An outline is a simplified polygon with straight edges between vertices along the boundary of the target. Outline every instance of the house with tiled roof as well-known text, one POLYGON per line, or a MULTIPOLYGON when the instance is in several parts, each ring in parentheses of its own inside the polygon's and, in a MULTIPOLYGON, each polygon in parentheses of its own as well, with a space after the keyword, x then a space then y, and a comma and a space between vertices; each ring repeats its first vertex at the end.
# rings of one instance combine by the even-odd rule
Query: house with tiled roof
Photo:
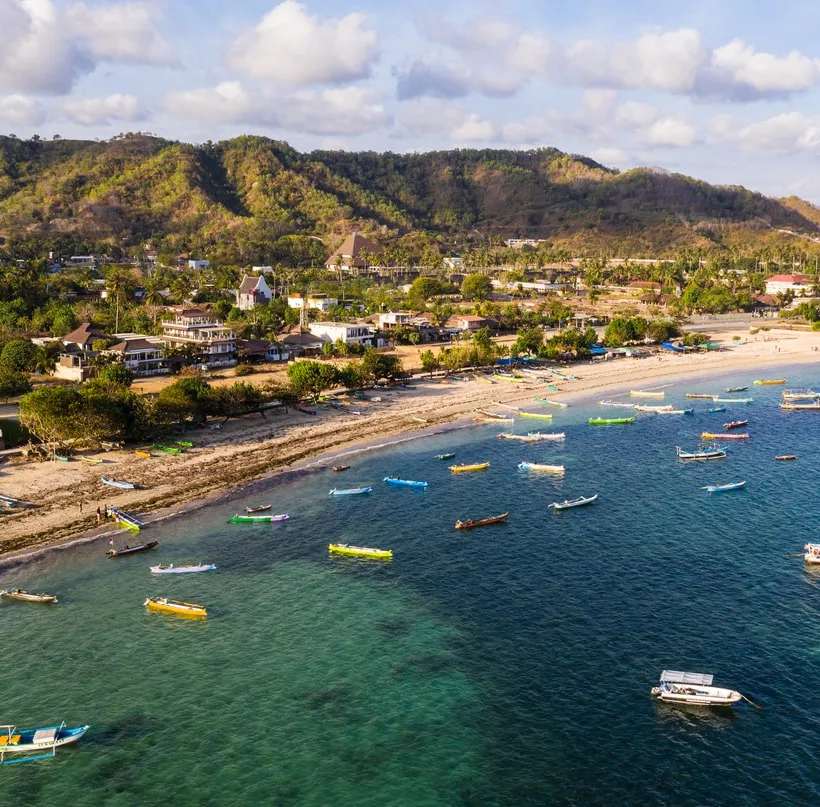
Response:
POLYGON ((111 338, 100 330, 89 323, 85 322, 61 339, 66 348, 72 346, 76 349, 89 352, 93 351, 95 342, 105 341, 111 338))
POLYGON ((452 316, 445 322, 444 327, 446 330, 466 332, 474 332, 486 327, 490 327, 494 324, 492 320, 481 316, 456 314, 452 316))
POLYGON ((258 305, 267 305, 272 299, 273 293, 263 276, 244 276, 242 281, 236 293, 236 307, 242 310, 249 310, 258 305))
POLYGON ((780 292, 792 291, 797 296, 804 295, 809 291, 812 284, 812 280, 811 275, 796 273, 794 274, 780 274, 771 276, 766 279, 766 294, 775 295, 780 292))
POLYGON ((170 372, 167 363, 163 356, 163 346, 159 339, 151 340, 141 334, 124 334, 120 341, 101 352, 114 358, 121 363, 136 376, 143 376, 163 374, 170 372))
POLYGON ((333 270, 341 269, 351 271, 368 269, 368 264, 362 254, 378 255, 382 253, 382 249, 380 245, 355 231, 346 238, 342 244, 331 254, 326 263, 327 268, 333 270))

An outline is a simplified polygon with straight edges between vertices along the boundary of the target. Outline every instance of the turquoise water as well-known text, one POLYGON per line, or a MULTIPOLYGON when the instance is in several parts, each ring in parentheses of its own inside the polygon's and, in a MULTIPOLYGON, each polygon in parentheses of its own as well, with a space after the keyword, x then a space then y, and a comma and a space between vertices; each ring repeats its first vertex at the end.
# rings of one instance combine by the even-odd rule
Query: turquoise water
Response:
MULTIPOLYGON (((683 404, 685 391, 713 391, 748 382, 755 403, 712 415, 698 399, 694 417, 640 415, 633 426, 592 428, 585 419, 606 410, 592 403, 554 412, 554 422, 520 421, 514 430, 566 431, 566 442, 534 445, 496 440, 497 427, 482 425, 352 456, 348 472, 307 471, 272 481, 252 494, 145 530, 162 545, 152 553, 108 561, 104 542, 51 553, 34 562, 0 571, 0 585, 58 592, 59 607, 0 602, 2 722, 93 724, 85 739, 46 762, 0 768, 0 800, 36 805, 410 805, 815 805, 820 799, 818 712, 815 695, 820 648, 817 630, 819 577, 794 556, 807 540, 818 540, 816 483, 820 456, 820 416, 778 410, 781 388, 751 387, 752 376, 736 375, 667 387, 667 401, 683 404), (715 673, 716 683, 739 689, 762 708, 742 704, 729 711, 684 710, 655 703, 648 694, 663 667, 715 673), (752 440, 732 442, 728 460, 689 464, 677 461, 674 447, 695 448, 702 430, 722 431, 724 421, 749 417, 752 440), (207 604, 209 620, 197 621, 146 612, 141 602, 156 594, 207 604), (225 519, 248 504, 268 503, 293 517, 281 525, 230 525, 225 519), (392 563, 328 557, 329 540, 393 548, 392 563), (155 578, 147 570, 152 562, 215 562, 215 573, 155 578), (485 516, 511 510, 508 523, 466 533, 452 529, 456 518, 485 516), (453 476, 435 454, 454 449, 458 462, 491 461, 488 472, 453 476), (598 504, 562 514, 545 509, 548 502, 599 492, 598 504), (518 472, 516 464, 524 459, 566 465, 564 478, 518 472), (385 474, 430 481, 426 491, 384 486, 385 474), (747 490, 709 496, 699 486, 746 479, 747 490), (370 496, 329 498, 330 487, 374 485, 370 496), (773 462, 778 453, 798 453, 795 463, 773 462)), ((801 367, 787 372, 790 386, 817 386, 819 371, 801 367)))

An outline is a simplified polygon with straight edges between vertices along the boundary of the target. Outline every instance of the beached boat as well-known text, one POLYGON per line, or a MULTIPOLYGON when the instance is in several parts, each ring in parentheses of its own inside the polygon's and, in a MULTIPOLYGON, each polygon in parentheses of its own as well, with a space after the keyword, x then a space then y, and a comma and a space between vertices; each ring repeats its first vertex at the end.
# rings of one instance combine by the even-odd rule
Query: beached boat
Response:
POLYGON ((101 478, 101 482, 106 485, 121 489, 130 490, 136 488, 136 484, 128 481, 110 478, 103 476, 101 478))
POLYGON ((549 413, 538 413, 523 411, 523 410, 518 413, 520 417, 542 419, 552 419, 553 415, 549 413))
POLYGON ((156 450, 164 452, 170 454, 175 455, 179 455, 183 453, 183 449, 178 447, 169 446, 158 444, 153 444, 152 447, 156 450))
POLYGON ((782 396, 782 400, 814 400, 820 398, 820 393, 809 388, 801 388, 799 389, 788 389, 783 391, 782 396))
POLYGON ((53 456, 53 460, 67 463, 71 460, 68 456, 58 455, 59 454, 54 454, 53 456))
POLYGON ((157 540, 137 545, 133 547, 127 545, 121 549, 109 549, 106 554, 110 558, 120 557, 136 553, 153 549, 160 543, 157 540))
POLYGON ((250 514, 264 512, 271 510, 272 505, 268 504, 269 505, 265 505, 253 507, 245 507, 246 513, 250 514))
POLYGON ((204 564, 182 565, 168 564, 170 565, 163 565, 151 566, 150 570, 152 574, 176 574, 197 573, 216 570, 216 564, 204 564))
POLYGON ((820 544, 814 543, 808 543, 804 545, 804 552, 805 550, 804 558, 805 562, 813 564, 820 564, 820 544))
POLYGON ((0 597, 27 602, 44 603, 53 604, 58 602, 57 596, 49 594, 29 592, 21 589, 13 589, 9 590, 4 590, 0 591, 0 597))
POLYGON ((337 472, 341 472, 350 469, 350 465, 334 465, 336 466, 332 466, 332 471, 337 472))
POLYGON ((636 405, 631 403, 608 400, 601 400, 597 402, 601 406, 615 407, 622 408, 634 409, 636 405))
POLYGON ((457 455, 453 452, 447 452, 449 453, 445 453, 437 455, 436 454, 436 459, 441 460, 445 460, 454 458, 457 455))
POLYGON ((37 505, 31 502, 26 501, 4 494, 0 494, 0 506, 11 507, 9 508, 22 507, 36 507, 37 505))
POLYGON ((137 457, 144 458, 149 458, 153 456, 150 452, 142 450, 135 450, 134 453, 137 457))
POLYGON ((668 408, 670 409, 659 409, 655 414, 662 415, 692 415, 694 412, 694 408, 680 409, 668 408))
POLYGON ((505 420, 508 418, 504 415, 501 415, 482 408, 477 408, 473 410, 486 418, 501 420, 505 420))
POLYGON ((699 706, 730 706, 742 699, 741 693, 728 689, 712 686, 713 676, 709 674, 694 673, 678 671, 664 670, 661 674, 659 686, 653 687, 650 694, 664 702, 699 706))
POLYGON ((797 455, 790 454, 788 455, 778 455, 773 459, 780 461, 792 461, 797 460, 797 455))
POLYGON ((580 496, 572 500, 565 500, 562 502, 555 502, 548 505, 548 508, 553 508, 557 511, 580 507, 594 503, 597 499, 599 494, 594 494, 593 496, 587 497, 580 496))
POLYGON ((283 513, 284 514, 272 515, 245 515, 235 514, 230 517, 228 523, 271 523, 284 521, 290 518, 289 514, 283 513))
POLYGON ((388 550, 370 547, 356 546, 345 544, 335 544, 331 543, 328 547, 331 554, 338 554, 371 558, 378 559, 392 559, 392 550, 388 550))
POLYGON ((613 425, 629 424, 634 423, 636 419, 635 417, 617 418, 597 418, 593 417, 588 419, 588 425, 600 425, 604 426, 613 425))
POLYGON ((504 381, 514 383, 523 383, 526 379, 519 378, 514 376, 510 376, 496 373, 493 378, 500 381, 504 381))
POLYGON ((724 449, 718 447, 712 448, 707 448, 697 451, 691 452, 683 451, 680 447, 676 447, 676 452, 679 459, 684 460, 708 460, 724 458, 728 455, 724 449))
POLYGON ((192 448, 194 445, 193 441, 175 440, 174 445, 184 448, 192 448))
POLYGON ((745 480, 739 482, 716 485, 709 485, 701 487, 701 490, 705 490, 710 493, 722 492, 740 489, 745 486, 745 480))
POLYGON ((717 396, 713 398, 713 402, 717 403, 738 404, 749 404, 754 400, 751 398, 722 398, 717 396))
POLYGON ((63 721, 60 725, 29 729, 19 729, 13 725, 0 725, 0 764, 10 764, 18 762, 26 762, 55 757, 58 748, 78 741, 89 730, 90 725, 69 729, 63 721), (13 758, 7 759, 10 754, 13 758))
POLYGON ((715 395, 711 393, 707 394, 695 393, 686 393, 684 397, 691 399, 712 399, 715 395))
POLYGON ((575 375, 566 373, 550 368, 548 368, 553 375, 565 380, 579 380, 579 377, 575 375))
POLYGON ((455 523, 455 529, 470 529, 476 527, 485 526, 505 521, 509 517, 509 512, 504 513, 499 515, 476 520, 468 519, 464 521, 458 519, 455 523))
POLYGON ((388 484, 396 486, 403 486, 421 488, 426 488, 429 482, 423 481, 405 480, 405 479, 390 477, 386 477, 382 480, 388 484))
POLYGON ((449 466, 449 470, 453 473, 460 473, 484 470, 490 467, 490 462, 473 464, 457 465, 449 466))
POLYGON ((726 406, 718 406, 716 407, 707 408, 706 412, 711 414, 724 412, 728 411, 726 406))
POLYGON ((342 489, 332 489, 329 491, 329 495, 339 496, 346 495, 351 495, 366 494, 372 492, 372 487, 358 487, 360 488, 342 489))
POLYGON ((629 395, 632 397, 644 397, 659 398, 661 399, 665 397, 665 391, 654 391, 634 390, 630 390, 629 395))
POLYGON ((568 404, 550 399, 542 398, 536 398, 535 400, 546 405, 558 408, 567 408, 568 404))
POLYGON ((673 409, 673 406, 669 405, 653 405, 637 404, 633 407, 635 411, 646 413, 656 413, 664 411, 669 411, 673 409))
POLYGON ((92 457, 84 456, 80 456, 79 460, 88 464, 96 465, 101 464, 105 461, 101 458, 92 457))
POLYGON ((558 474, 565 474, 565 467, 562 465, 556 465, 536 463, 526 462, 522 462, 517 465, 519 470, 534 471, 540 471, 558 474))
POLYGON ((488 417, 480 417, 482 416, 472 419, 477 423, 491 423, 497 425, 504 423, 515 423, 515 418, 497 417, 490 418, 488 417))
POLYGON ((102 448, 106 451, 117 450, 122 448, 122 443, 119 441, 101 441, 100 444, 102 448))
POLYGON ((820 410, 820 401, 817 401, 808 403, 792 402, 782 401, 779 407, 784 410, 801 411, 816 411, 820 410))
POLYGON ((294 407, 294 408, 301 413, 314 416, 318 414, 318 411, 314 409, 309 409, 302 406, 298 405, 294 407))
POLYGON ((732 393, 746 391, 748 388, 748 386, 734 386, 725 389, 724 391, 727 393, 732 393))
POLYGON ((786 379, 759 379, 754 381, 754 385, 782 385, 786 383, 786 379))
POLYGON ((145 523, 137 517, 132 514, 115 507, 109 507, 107 515, 114 518, 119 523, 131 529, 138 531, 145 526, 145 523))
POLYGON ((721 433, 701 432, 701 440, 744 440, 750 437, 749 433, 721 433))
POLYGON ((171 613, 182 616, 193 617, 207 617, 207 610, 205 606, 197 604, 180 601, 158 596, 146 599, 144 605, 150 610, 161 612, 171 613))

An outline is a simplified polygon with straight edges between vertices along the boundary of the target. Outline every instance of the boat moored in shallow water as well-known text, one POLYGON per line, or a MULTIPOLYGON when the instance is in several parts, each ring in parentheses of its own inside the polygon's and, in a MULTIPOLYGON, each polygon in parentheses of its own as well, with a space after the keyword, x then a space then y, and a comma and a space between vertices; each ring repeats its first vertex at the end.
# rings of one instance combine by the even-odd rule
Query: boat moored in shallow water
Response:
POLYGON ((90 725, 69 729, 63 721, 60 725, 29 729, 19 729, 13 725, 0 725, 0 764, 11 764, 17 762, 26 762, 55 757, 56 749, 62 746, 77 742, 89 729, 90 725), (14 756, 10 759, 6 759, 10 755, 14 756))
POLYGON ((11 599, 19 601, 52 604, 56 604, 58 600, 56 595, 29 592, 18 588, 19 589, 5 590, 0 591, 0 597, 11 599))
POLYGON ((660 684, 651 690, 652 695, 662 701, 670 703, 701 706, 730 706, 742 699, 741 693, 733 690, 712 686, 713 676, 708 674, 663 670, 660 679, 660 684))
POLYGON ((739 482, 716 485, 708 485, 700 488, 710 493, 722 492, 740 489, 745 486, 745 480, 739 482))
POLYGON ((458 519, 455 523, 455 529, 468 529, 504 522, 509 516, 509 512, 506 512, 499 515, 476 520, 468 519, 464 521, 458 519))
POLYGON ((752 382, 756 385, 782 385, 786 383, 786 379, 759 379, 752 382))
POLYGON ((597 418, 593 417, 588 419, 588 425, 599 425, 603 426, 614 425, 629 424, 634 423, 636 419, 635 417, 618 418, 597 418))
POLYGON ((284 521, 290 518, 288 513, 273 515, 269 514, 265 515, 242 515, 237 513, 231 516, 228 523, 271 523, 284 521))
POLYGON ((786 455, 779 455, 775 456, 775 460, 782 461, 792 461, 797 460, 797 455, 790 454, 786 455))
POLYGON ((517 465, 519 470, 532 471, 541 471, 550 473, 561 474, 565 474, 565 467, 561 465, 546 464, 526 462, 522 462, 517 465))
POLYGON ((136 553, 153 549, 158 545, 159 541, 152 541, 131 547, 127 545, 121 549, 113 549, 108 550, 107 554, 109 558, 120 557, 136 553))
POLYGON ((164 597, 155 597, 146 599, 144 605, 150 610, 175 614, 180 616, 195 617, 207 617, 207 611, 206 607, 198 604, 175 600, 164 597))
POLYGON ((665 392, 663 391, 630 390, 629 394, 631 398, 632 397, 642 397, 659 398, 661 399, 665 397, 665 392))
POLYGON ((425 488, 428 486, 428 482, 422 481, 407 480, 393 477, 386 477, 382 480, 388 484, 395 486, 403 486, 421 488, 425 488))
POLYGON ((392 559, 392 550, 388 550, 370 547, 357 546, 345 544, 335 544, 331 543, 328 547, 331 554, 338 554, 371 558, 376 559, 392 559))
POLYGON ((483 463, 449 466, 449 470, 453 473, 460 473, 484 470, 490 467, 490 462, 485 462, 483 463))
POLYGON ((594 494, 593 496, 587 497, 581 496, 571 500, 565 500, 562 502, 555 502, 548 505, 548 508, 552 508, 557 511, 579 507, 592 504, 597 500, 599 494, 594 494))
POLYGON ((677 457, 682 460, 708 460, 724 458, 727 456, 726 450, 720 447, 708 448, 698 451, 691 452, 683 451, 680 447, 676 447, 677 457))
POLYGON ((329 495, 339 496, 348 495, 353 495, 366 494, 372 492, 372 487, 358 487, 360 488, 342 489, 338 489, 334 488, 329 491, 329 495))
POLYGON ((150 570, 152 574, 173 574, 196 573, 216 570, 216 564, 204 564, 182 565, 168 564, 170 565, 163 565, 151 566, 150 570))

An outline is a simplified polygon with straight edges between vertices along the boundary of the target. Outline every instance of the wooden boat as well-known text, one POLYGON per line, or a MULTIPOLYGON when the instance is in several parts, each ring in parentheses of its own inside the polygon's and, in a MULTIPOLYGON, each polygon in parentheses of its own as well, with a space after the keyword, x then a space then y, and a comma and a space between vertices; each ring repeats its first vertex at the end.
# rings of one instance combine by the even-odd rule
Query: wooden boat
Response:
POLYGON ((335 472, 341 472, 350 469, 350 465, 335 465, 337 466, 332 466, 332 470, 335 472))
POLYGON ((705 490, 710 493, 722 492, 734 490, 743 488, 745 485, 745 480, 740 482, 717 485, 709 485, 701 487, 701 490, 705 490))
POLYGON ((747 404, 752 402, 754 400, 751 398, 722 398, 717 396, 712 399, 715 403, 742 404, 747 404))
POLYGON ((295 409, 301 413, 314 416, 318 414, 318 411, 314 409, 309 409, 305 407, 297 405, 295 409))
POLYGON ((782 461, 790 461, 797 460, 797 455, 789 454, 791 455, 779 455, 775 456, 775 460, 782 461))
POLYGON ((390 477, 386 477, 383 479, 384 483, 396 486, 403 486, 421 488, 425 488, 428 486, 428 482, 424 481, 416 481, 390 477))
POLYGON ((565 467, 562 465, 556 465, 524 462, 520 462, 517 466, 519 470, 534 471, 540 471, 558 474, 565 474, 565 467))
POLYGON ((549 503, 548 508, 553 508, 557 511, 564 510, 587 505, 594 503, 597 499, 599 494, 594 494, 593 496, 587 497, 580 496, 572 500, 566 500, 562 502, 549 503))
POLYGON ((629 395, 632 397, 646 397, 657 398, 661 399, 665 397, 665 391, 654 391, 634 390, 630 390, 629 395))
POLYGON ((537 401, 546 405, 555 407, 560 408, 567 408, 568 404, 544 398, 536 398, 536 402, 537 401))
POLYGON ((477 408, 473 410, 478 413, 487 418, 494 419, 503 420, 507 420, 506 416, 502 415, 480 408, 477 408))
POLYGON ((483 417, 477 417, 472 420, 477 423, 491 423, 497 425, 501 423, 515 423, 515 418, 497 417, 493 418, 483 417))
POLYGON ((392 559, 392 550, 387 550, 375 548, 349 545, 347 544, 334 544, 332 543, 328 546, 330 553, 371 558, 376 559, 392 559))
POLYGON ((43 593, 34 593, 19 589, 13 589, 9 590, 4 590, 0 591, 0 597, 4 597, 10 599, 27 602, 43 603, 54 604, 58 602, 57 596, 43 593))
POLYGON ((635 417, 618 418, 593 418, 588 419, 588 425, 600 425, 605 426, 612 425, 629 424, 634 423, 636 419, 635 417))
POLYGON ((669 411, 674 408, 670 405, 653 405, 637 404, 633 407, 635 411, 646 413, 658 413, 664 411, 669 411))
POLYGON ((80 456, 79 461, 94 465, 103 464, 104 460, 101 458, 92 457, 84 456, 80 456))
POLYGON ((144 458, 149 458, 153 456, 150 452, 142 450, 135 450, 134 453, 137 457, 144 458))
POLYGON ((103 476, 100 481, 104 484, 121 489, 131 490, 136 488, 136 484, 128 481, 110 478, 103 476))
POLYGON ((601 406, 615 407, 622 408, 635 409, 635 404, 625 402, 621 402, 608 400, 601 400, 597 402, 601 406))
POLYGON ((122 443, 118 441, 101 441, 100 444, 102 448, 106 451, 115 450, 122 448, 122 443))
POLYGON ((160 543, 156 540, 131 547, 127 545, 121 549, 111 549, 106 553, 109 558, 119 557, 153 549, 160 543))
POLYGON ((150 610, 161 612, 171 613, 182 616, 193 617, 207 617, 207 611, 206 607, 201 605, 182 601, 174 600, 159 596, 146 599, 144 605, 150 610))
POLYGON ((742 420, 729 422, 724 424, 724 428, 728 430, 736 429, 748 425, 749 421, 748 420, 742 420))
POLYGON ((521 417, 543 419, 552 419, 553 415, 549 413, 538 413, 523 411, 519 411, 519 416, 521 417))
POLYGON ((496 373, 493 377, 494 379, 514 383, 522 383, 526 380, 521 378, 496 373))
POLYGON ((108 510, 107 515, 114 518, 117 522, 127 527, 138 531, 145 526, 145 523, 137 517, 116 507, 109 507, 108 510))
POLYGON ((680 447, 676 447, 676 452, 679 459, 684 460, 709 460, 723 458, 727 457, 727 452, 721 448, 708 448, 698 451, 690 452, 682 451, 680 447))
POLYGON ((531 432, 526 435, 521 435, 510 433, 501 433, 497 435, 500 439, 515 440, 523 442, 558 441, 565 439, 565 433, 551 433, 547 434, 538 432, 531 432))
POLYGON ((702 440, 740 440, 749 439, 750 435, 747 433, 720 433, 702 432, 701 437, 702 440))
POLYGON ((0 506, 3 506, 11 508, 20 507, 36 507, 37 505, 31 502, 18 499, 14 497, 3 494, 0 494, 0 506))
POLYGON ((485 526, 505 521, 509 517, 509 512, 504 513, 499 515, 476 520, 468 519, 464 521, 458 520, 455 523, 455 529, 469 529, 482 526, 485 526))
POLYGON ((711 414, 714 413, 719 413, 728 411, 726 406, 719 406, 717 407, 712 407, 707 409, 706 411, 711 414))
POLYGON ((150 567, 151 574, 174 574, 197 573, 216 570, 216 564, 210 564, 178 565, 171 564, 167 565, 159 565, 150 567))
POLYGON ((781 409, 785 410, 802 411, 800 410, 809 411, 816 411, 820 410, 820 401, 808 403, 791 402, 783 401, 780 405, 781 409))
POLYGON ((669 408, 667 409, 661 409, 656 412, 656 414, 661 415, 690 415, 694 413, 694 408, 681 409, 677 409, 669 408))
POLYGON ((748 386, 734 386, 725 389, 724 391, 727 393, 732 393, 746 391, 748 388, 748 386))
POLYGON ((229 518, 228 523, 271 523, 284 521, 290 518, 289 514, 285 513, 284 514, 274 515, 245 515, 235 514, 229 518))
POLYGON ((53 456, 53 460, 57 461, 66 462, 66 463, 70 461, 70 457, 61 455, 54 454, 53 456))
POLYGON ((715 396, 709 392, 709 394, 691 393, 686 393, 685 397, 689 399, 711 399, 715 396))
POLYGON ((782 385, 786 383, 786 379, 759 379, 754 381, 754 385, 782 385))
POLYGON ((19 729, 13 725, 6 725, 0 726, 0 764, 10 764, 20 762, 26 762, 55 757, 58 748, 78 741, 89 730, 90 725, 69 729, 63 721, 60 725, 29 729, 19 729), (14 756, 10 759, 6 759, 10 755, 14 756))
POLYGON ((490 467, 490 462, 473 464, 457 465, 449 466, 449 470, 453 473, 460 473, 484 470, 490 467))
POLYGON ((349 495, 366 494, 372 492, 372 487, 358 487, 360 488, 342 489, 331 489, 328 494, 337 496, 344 495, 349 495))
POLYGON ((741 693, 728 689, 712 686, 713 676, 709 674, 691 673, 687 672, 664 670, 661 674, 659 686, 653 687, 650 694, 664 702, 699 706, 730 706, 742 699, 741 693))
POLYGON ((551 373, 559 378, 566 380, 579 380, 579 377, 575 375, 561 372, 555 369, 549 368, 551 373))
POLYGON ((192 448, 195 444, 191 441, 175 440, 174 445, 184 448, 192 448))
POLYGON ((255 507, 245 507, 246 513, 250 514, 269 511, 273 506, 269 504, 255 507))
POLYGON ((163 445, 157 444, 153 444, 153 448, 160 451, 170 454, 174 455, 178 455, 183 453, 183 449, 181 448, 163 445))
MULTIPOLYGON (((423 424, 428 424, 429 420, 425 418, 415 416, 411 418, 411 419, 416 422, 423 424)), ((359 413, 355 413, 355 412, 352 414, 361 414, 359 413)))
POLYGON ((450 453, 445 453, 437 455, 436 454, 436 459, 441 460, 445 460, 454 458, 457 455, 453 452, 448 452, 450 453))
POLYGON ((804 557, 805 563, 820 564, 820 544, 814 543, 808 543, 804 545, 805 552, 804 557))

